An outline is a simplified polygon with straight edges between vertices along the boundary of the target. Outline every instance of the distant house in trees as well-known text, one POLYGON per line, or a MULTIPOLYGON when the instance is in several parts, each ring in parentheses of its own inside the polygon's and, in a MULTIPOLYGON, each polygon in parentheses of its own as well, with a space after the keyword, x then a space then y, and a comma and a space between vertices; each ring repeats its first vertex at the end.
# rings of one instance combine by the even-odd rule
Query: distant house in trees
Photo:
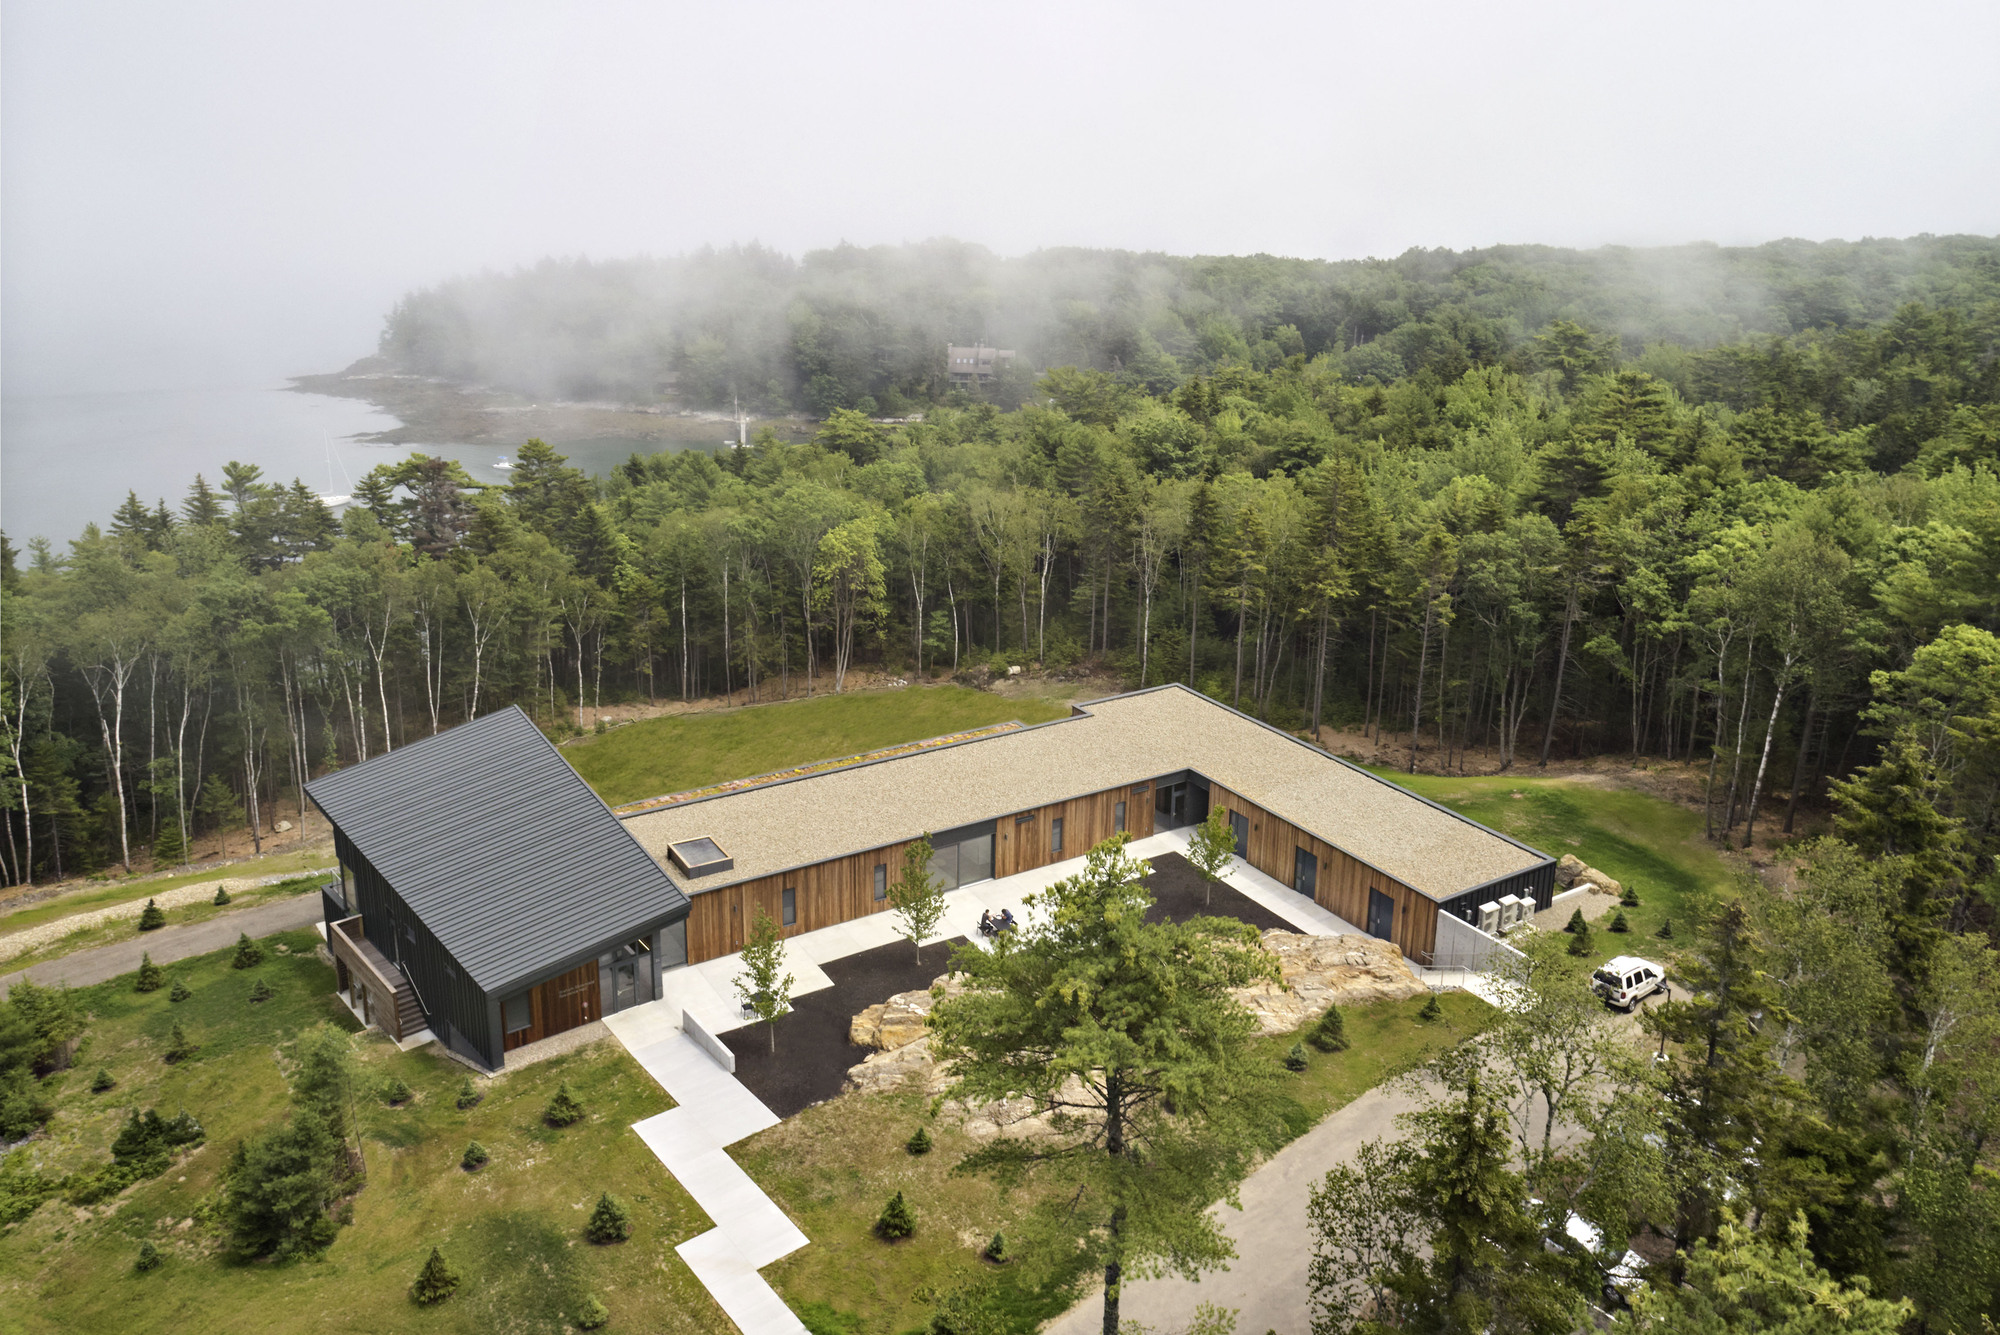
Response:
POLYGON ((1016 357, 1016 351, 989 347, 977 343, 971 346, 947 345, 947 369, 954 387, 972 387, 996 377, 1003 363, 1010 362, 1016 357))

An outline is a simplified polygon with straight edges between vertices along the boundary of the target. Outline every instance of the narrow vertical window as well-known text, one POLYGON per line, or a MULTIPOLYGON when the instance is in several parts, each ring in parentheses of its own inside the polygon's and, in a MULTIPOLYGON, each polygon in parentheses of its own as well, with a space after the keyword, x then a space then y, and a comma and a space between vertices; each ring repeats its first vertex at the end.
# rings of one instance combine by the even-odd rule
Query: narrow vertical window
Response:
POLYGON ((873 874, 873 897, 876 902, 884 901, 887 896, 887 863, 880 863, 874 865, 873 874))
POLYGON ((781 903, 782 924, 786 926, 795 925, 797 920, 796 901, 796 888, 788 887, 782 890, 781 903))
POLYGON ((1064 823, 1063 818, 1058 817, 1053 819, 1051 823, 1051 853, 1061 853, 1063 849, 1063 829, 1064 823))
POLYGON ((1115 803, 1114 820, 1114 832, 1124 832, 1127 827, 1127 803, 1121 800, 1115 803))

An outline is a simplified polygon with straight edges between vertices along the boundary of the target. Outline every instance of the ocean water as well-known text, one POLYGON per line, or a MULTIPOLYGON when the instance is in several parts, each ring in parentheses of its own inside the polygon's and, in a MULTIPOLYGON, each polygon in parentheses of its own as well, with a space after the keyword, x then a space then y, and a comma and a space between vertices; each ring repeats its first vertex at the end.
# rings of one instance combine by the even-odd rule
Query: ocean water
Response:
POLYGON ((218 486, 225 461, 260 465, 266 479, 288 484, 296 478, 322 495, 343 495, 375 464, 404 457, 416 447, 361 444, 354 436, 395 428, 397 419, 357 400, 299 393, 275 386, 45 395, 6 395, 0 402, 0 525, 17 548, 38 535, 60 544, 79 535, 87 522, 105 526, 130 489, 149 507, 162 497, 175 509, 198 472, 218 486))

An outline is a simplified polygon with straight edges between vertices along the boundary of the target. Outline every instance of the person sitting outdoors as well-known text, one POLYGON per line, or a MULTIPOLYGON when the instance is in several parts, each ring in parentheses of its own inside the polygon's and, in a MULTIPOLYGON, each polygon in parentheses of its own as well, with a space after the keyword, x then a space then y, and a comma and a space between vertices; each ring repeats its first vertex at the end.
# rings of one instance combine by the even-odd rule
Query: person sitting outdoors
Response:
POLYGON ((1003 909, 1001 914, 995 925, 995 931, 1004 931, 1013 930, 1016 924, 1011 909, 1003 909))
POLYGON ((990 936, 994 934, 995 926, 990 910, 983 910, 979 920, 979 929, 983 935, 990 936))

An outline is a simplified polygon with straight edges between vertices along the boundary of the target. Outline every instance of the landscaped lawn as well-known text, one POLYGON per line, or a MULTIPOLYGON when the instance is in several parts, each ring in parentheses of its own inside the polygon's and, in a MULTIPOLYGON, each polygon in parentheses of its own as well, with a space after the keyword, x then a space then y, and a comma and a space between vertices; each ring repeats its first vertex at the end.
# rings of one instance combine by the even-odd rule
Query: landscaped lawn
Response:
MULTIPOLYGON (((897 1335, 924 1327, 939 1296, 984 1276, 999 1280, 1024 1330, 1068 1307, 1075 1295, 1069 1287, 1037 1288, 1036 1276, 1049 1271, 1024 1264, 995 1270, 978 1255, 995 1232, 1006 1231, 1028 1213, 1036 1197, 1033 1181, 1007 1194, 984 1177, 954 1176, 951 1170, 974 1143, 945 1116, 930 1120, 925 1095, 912 1090, 869 1095, 849 1094, 816 1106, 736 1147, 735 1157, 811 1238, 811 1245, 767 1267, 763 1274, 819 1335, 897 1335), (890 1245, 873 1235, 872 1224, 891 1195, 900 1189, 915 1212, 918 1232, 909 1240, 890 1245), (903 1145, 920 1124, 929 1127, 936 1146, 927 1156, 910 1156, 903 1145)), ((1416 1020, 1424 998, 1343 1010, 1351 1048, 1332 1055, 1311 1052, 1308 1070, 1295 1078, 1287 1128, 1294 1137, 1390 1075, 1477 1031, 1489 1007, 1469 994, 1442 995, 1445 1020, 1427 1024, 1416 1020)), ((1257 1046, 1276 1064, 1297 1038, 1294 1034, 1257 1039, 1257 1046)), ((1084 1280, 1072 1270, 1062 1280, 1084 1280)))
POLYGON ((308 848, 243 860, 207 870, 116 881, 105 886, 86 882, 78 890, 0 915, 0 935, 23 930, 55 919, 159 895, 166 891, 197 883, 304 872, 333 864, 332 844, 323 841, 308 848))
MULTIPOLYGON (((222 914, 298 895, 317 892, 325 877, 314 874, 268 885, 256 886, 233 892, 229 906, 217 906, 208 900, 164 909, 168 927, 198 923, 222 914)), ((135 917, 126 917, 93 926, 82 927, 36 950, 24 952, 0 962, 0 972, 23 970, 37 963, 139 936, 135 917)))
POLYGON ((1557 857, 1569 852, 1639 893, 1641 907, 1624 910, 1632 931, 1623 935, 1605 931, 1612 914, 1599 921, 1592 937, 1594 961, 1625 953, 1658 958, 1674 948, 1653 935, 1670 916, 1682 942, 1689 913, 1703 894, 1726 887, 1735 874, 1716 849, 1702 838, 1700 813, 1642 792, 1566 779, 1541 779, 1512 776, 1466 778, 1414 775, 1378 768, 1377 773, 1478 822, 1557 857))
POLYGON ((1034 724, 1067 716, 1068 707, 1039 699, 1008 698, 956 685, 834 695, 707 713, 647 719, 565 745, 562 753, 607 803, 614 805, 1013 720, 1034 724))
POLYGON ((102 1164, 128 1108, 188 1109, 207 1129, 206 1143, 162 1175, 90 1208, 55 1199, 0 1232, 0 1330, 39 1332, 201 1332, 562 1331, 585 1293, 596 1293, 613 1313, 612 1329, 715 1332, 728 1321, 671 1249, 710 1223, 629 1127, 672 1103, 614 1041, 601 1043, 495 1078, 477 1108, 461 1113, 453 1098, 466 1069, 425 1049, 401 1054, 376 1031, 357 1040, 359 1114, 368 1184, 353 1200, 353 1219, 322 1259, 282 1265, 224 1260, 208 1208, 232 1146, 285 1114, 287 1089, 280 1063, 288 1040, 317 1019, 359 1028, 332 994, 333 972, 313 956, 318 934, 306 931, 266 938, 267 961, 253 971, 232 971, 227 950, 168 967, 195 991, 192 999, 171 1004, 168 989, 136 995, 130 975, 79 992, 92 1017, 87 1047, 59 1082, 58 1111, 47 1135, 18 1152, 51 1176, 102 1164), (434 1310, 410 1305, 407 1287, 435 1243, 464 1279, 458 1293, 434 1310), (604 1188, 626 1200, 635 1224, 631 1241, 604 1249, 582 1239, 589 1208, 604 1188), (543 1126, 539 1113, 564 1079, 589 1110, 585 1121, 560 1131, 543 1126), (158 1056, 176 1019, 201 1047, 195 1058, 170 1068, 158 1056), (390 1109, 374 1094, 394 1074, 417 1093, 413 1104, 390 1109), (475 1176, 457 1167, 468 1139, 482 1141, 493 1161, 475 1176), (134 1273, 131 1261, 146 1238, 162 1248, 166 1261, 151 1273, 134 1273), (89 1093, 92 1073, 103 1065, 119 1083, 105 1094, 89 1093), (246 997, 258 977, 274 985, 276 996, 253 1008, 246 997))

